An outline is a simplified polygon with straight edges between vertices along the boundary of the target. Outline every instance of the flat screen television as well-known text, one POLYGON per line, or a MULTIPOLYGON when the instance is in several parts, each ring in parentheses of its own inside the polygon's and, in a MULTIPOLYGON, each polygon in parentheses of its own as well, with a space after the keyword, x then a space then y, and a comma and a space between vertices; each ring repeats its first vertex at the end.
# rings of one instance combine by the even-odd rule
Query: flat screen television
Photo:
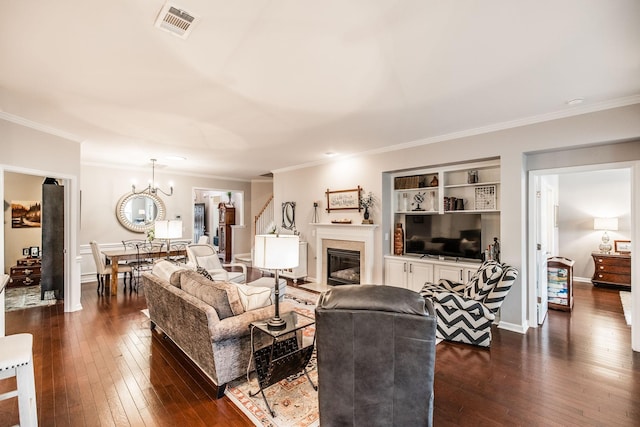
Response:
POLYGON ((405 246, 405 253, 432 256, 438 256, 471 259, 482 259, 482 215, 469 213, 448 214, 417 215, 406 215, 405 246))

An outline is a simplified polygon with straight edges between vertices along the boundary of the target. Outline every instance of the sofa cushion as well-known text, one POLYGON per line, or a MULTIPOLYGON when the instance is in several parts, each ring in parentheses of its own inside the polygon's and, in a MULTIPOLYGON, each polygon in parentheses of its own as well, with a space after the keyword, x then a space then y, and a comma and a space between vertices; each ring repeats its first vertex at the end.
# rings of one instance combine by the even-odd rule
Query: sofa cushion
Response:
POLYGON ((181 287, 183 290, 210 305, 215 309, 220 319, 241 314, 245 311, 240 299, 237 287, 233 284, 225 282, 213 282, 207 279, 195 271, 185 271, 180 275, 181 287))
POLYGON ((271 289, 267 287, 249 286, 245 284, 237 283, 233 283, 237 287, 241 303, 243 304, 245 311, 253 310, 271 305, 273 302, 271 298, 271 289))
POLYGON ((154 263, 151 273, 163 280, 168 282, 172 285, 180 288, 180 276, 181 272, 186 270, 186 268, 175 264, 166 260, 161 260, 154 263))

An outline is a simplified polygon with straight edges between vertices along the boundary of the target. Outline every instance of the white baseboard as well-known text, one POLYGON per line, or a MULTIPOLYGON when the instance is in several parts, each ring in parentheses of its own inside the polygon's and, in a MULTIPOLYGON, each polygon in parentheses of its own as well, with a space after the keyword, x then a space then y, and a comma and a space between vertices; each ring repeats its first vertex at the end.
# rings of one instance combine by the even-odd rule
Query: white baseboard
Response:
POLYGON ((501 321, 500 321, 498 325, 498 328, 522 334, 526 334, 527 331, 529 327, 526 323, 522 325, 515 324, 507 322, 501 321))

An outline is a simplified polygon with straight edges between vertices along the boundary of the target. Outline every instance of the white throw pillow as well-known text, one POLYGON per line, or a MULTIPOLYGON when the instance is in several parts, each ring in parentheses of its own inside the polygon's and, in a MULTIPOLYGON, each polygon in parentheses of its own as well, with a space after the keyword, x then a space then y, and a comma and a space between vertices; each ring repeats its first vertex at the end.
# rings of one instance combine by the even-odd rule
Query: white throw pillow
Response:
POLYGON ((177 271, 184 270, 184 268, 176 265, 166 260, 161 260, 154 263, 152 270, 152 274, 153 274, 163 280, 169 282, 173 273, 177 271))
POLYGON ((238 283, 233 283, 236 285, 241 302, 244 307, 245 311, 253 310, 271 305, 273 303, 271 299, 271 289, 267 287, 249 286, 238 283))
POLYGON ((209 256, 196 257, 197 264, 207 270, 219 270, 223 269, 223 268, 218 257, 214 255, 207 255, 209 256))

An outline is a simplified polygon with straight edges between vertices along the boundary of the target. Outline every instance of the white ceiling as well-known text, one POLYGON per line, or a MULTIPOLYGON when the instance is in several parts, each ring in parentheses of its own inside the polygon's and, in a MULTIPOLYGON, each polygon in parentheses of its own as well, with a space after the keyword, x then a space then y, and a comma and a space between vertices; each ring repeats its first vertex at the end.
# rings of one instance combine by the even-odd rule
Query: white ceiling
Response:
POLYGON ((640 101, 640 0, 443 1, 427 0, 273 0, 177 0, 174 5, 200 18, 186 41, 153 26, 164 0, 72 0, 50 1, 3 1, 0 7, 0 117, 23 120, 82 142, 82 162, 146 167, 153 156, 167 169, 249 180, 272 170, 326 161, 325 152, 352 154, 394 145, 427 142, 452 134, 517 122, 535 121, 640 101), (567 100, 580 97, 586 100, 581 106, 567 106, 567 100), (170 154, 188 157, 183 163, 164 158, 170 154))

